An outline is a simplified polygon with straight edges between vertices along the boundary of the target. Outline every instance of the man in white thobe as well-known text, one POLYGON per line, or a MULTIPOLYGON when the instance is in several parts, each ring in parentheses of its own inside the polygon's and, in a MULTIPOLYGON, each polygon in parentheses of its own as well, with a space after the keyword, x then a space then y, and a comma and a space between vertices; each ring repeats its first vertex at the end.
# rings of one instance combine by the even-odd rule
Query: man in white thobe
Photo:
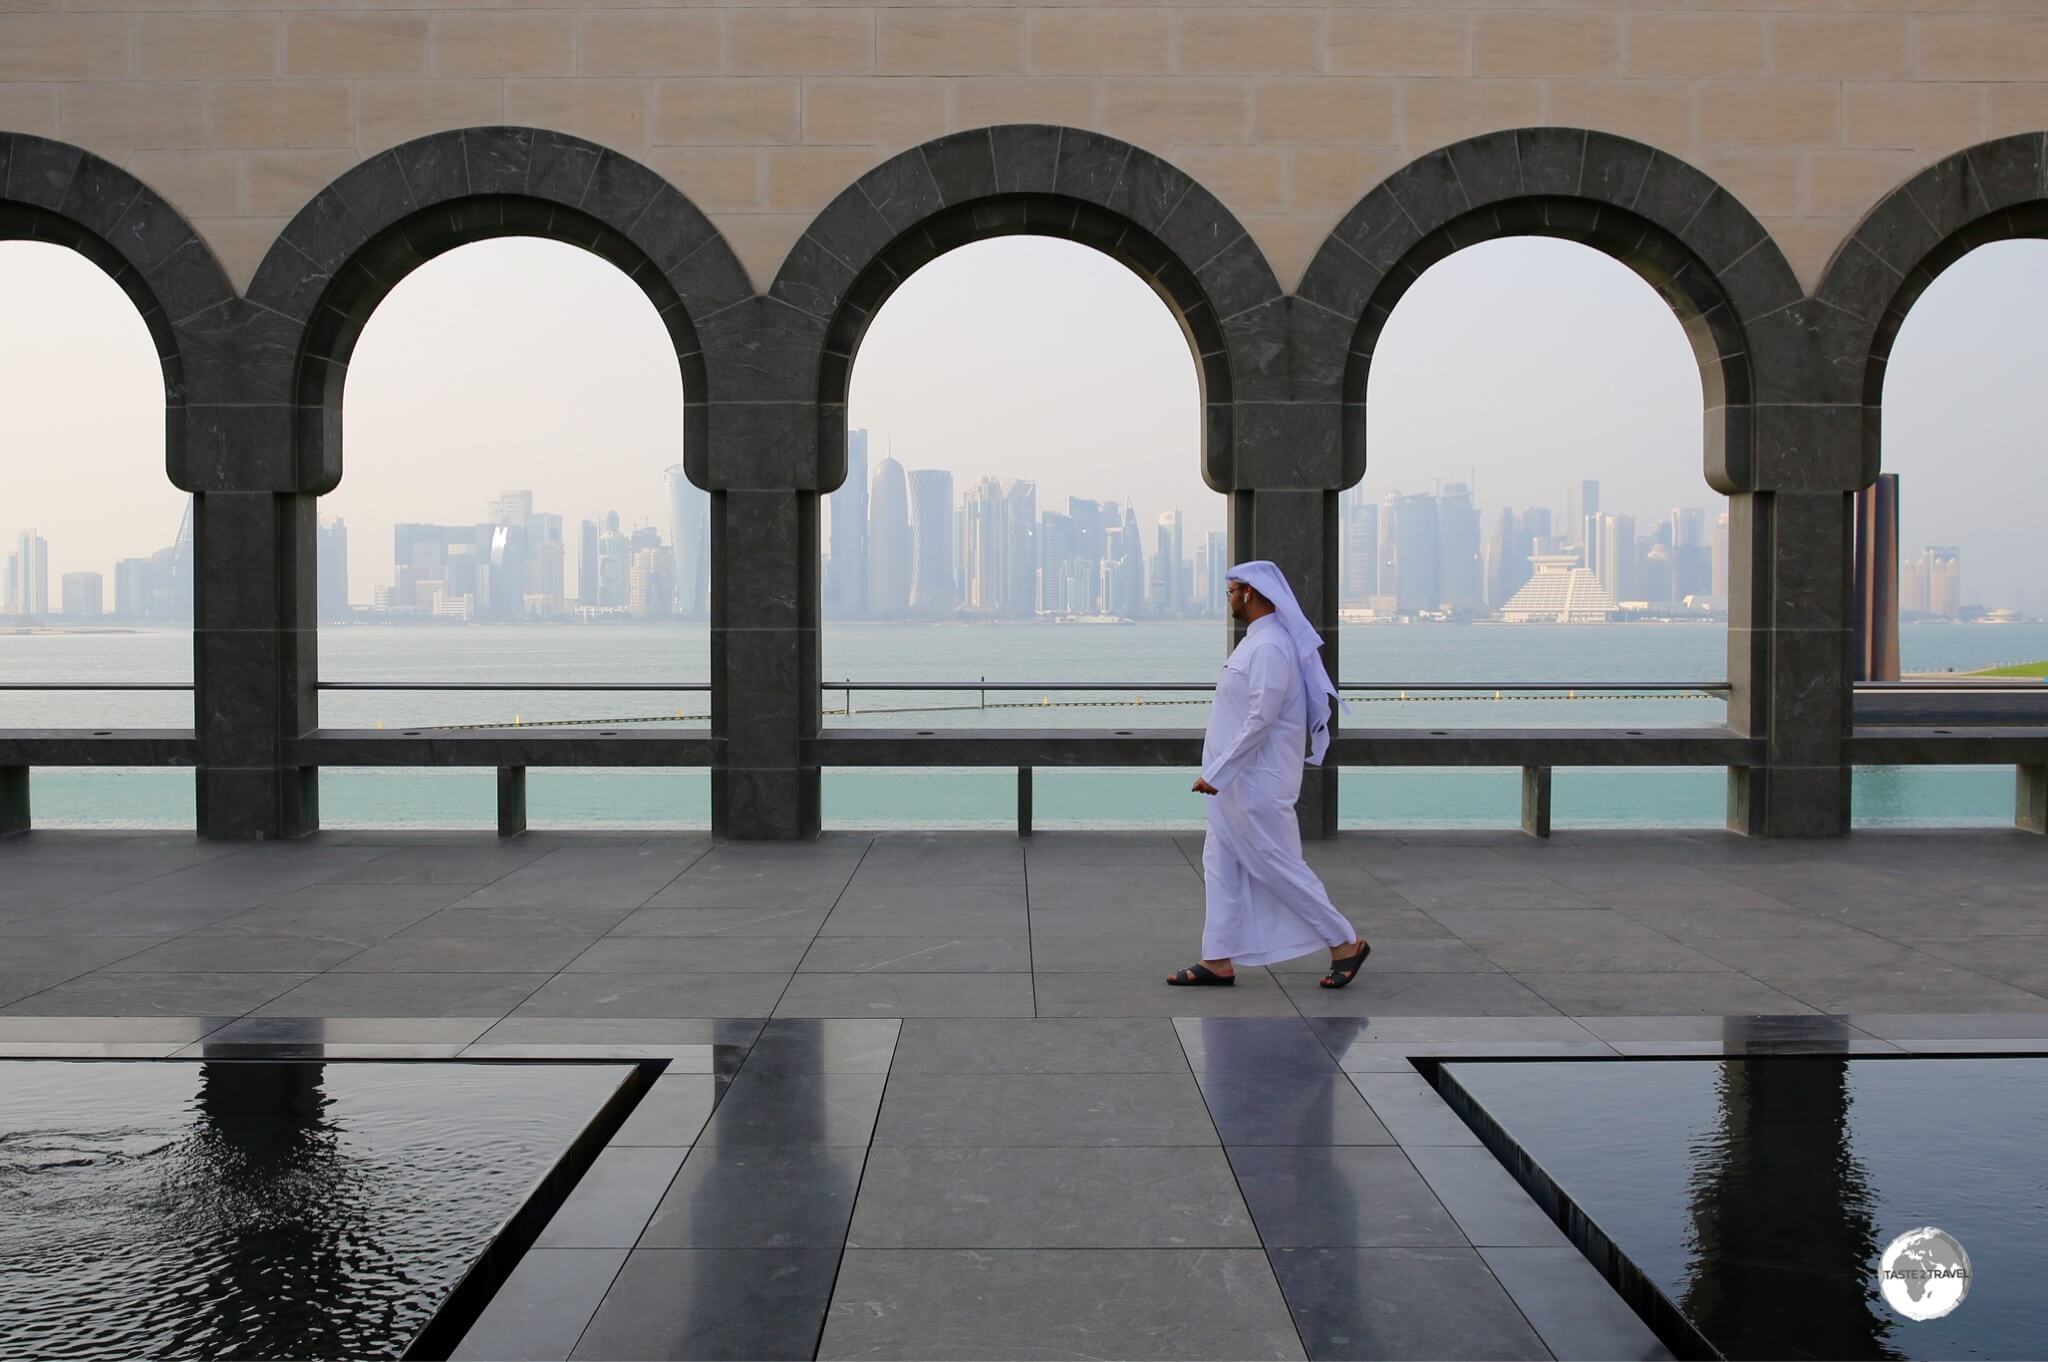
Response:
POLYGON ((1201 962, 1169 977, 1170 985, 1233 984, 1235 965, 1264 965, 1329 949, 1332 969, 1322 980, 1324 987, 1342 987, 1354 977, 1369 951, 1303 858, 1295 812, 1305 764, 1320 764, 1327 750, 1330 702, 1337 694, 1319 657, 1321 640, 1304 615, 1282 573, 1271 561, 1253 559, 1227 571, 1229 612, 1249 625, 1219 677, 1204 747, 1202 772, 1192 789, 1209 797, 1203 867, 1207 910, 1201 962))

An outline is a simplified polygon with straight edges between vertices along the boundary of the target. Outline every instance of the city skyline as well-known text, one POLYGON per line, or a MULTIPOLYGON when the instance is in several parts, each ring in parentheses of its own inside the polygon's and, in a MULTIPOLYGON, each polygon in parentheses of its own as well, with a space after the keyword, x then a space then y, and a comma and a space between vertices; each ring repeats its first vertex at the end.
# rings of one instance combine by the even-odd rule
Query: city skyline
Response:
MULTIPOLYGON (((662 526, 660 471, 680 459, 682 385, 650 304, 613 266, 567 247, 514 239, 461 248, 413 273, 384 302, 350 362, 347 475, 319 512, 346 519, 361 549, 402 519, 444 523, 470 517, 478 488, 526 486, 573 525, 617 506, 628 519, 662 526)), ((1703 501, 1696 367, 1666 306, 1620 266, 1570 243, 1510 241, 1458 253, 1424 275, 1391 318, 1372 371, 1369 490, 1424 489, 1477 472, 1476 493, 1488 505, 1551 503, 1567 470, 1600 479, 1614 504, 1653 509, 1703 501), (1552 304, 1581 319, 1567 338, 1532 348, 1516 318, 1552 304)), ((1199 438, 1165 429, 1200 410, 1185 343, 1157 297, 1123 298, 1110 285, 1134 282, 1122 266, 1067 243, 1010 239, 956 252, 915 275, 879 313, 854 370, 855 413, 906 466, 952 468, 957 486, 979 475, 969 456, 1035 481, 1040 505, 1058 507, 1068 495, 1152 495, 1181 506, 1191 541, 1221 523, 1222 503, 1194 471, 1199 438), (1107 373, 1122 396, 1102 421, 1100 388, 1072 387, 1076 371, 1107 373), (1127 453, 1123 422, 1148 433, 1127 453), (1007 317, 1002 329, 974 325, 983 314, 1007 317)), ((1970 601, 2048 614, 2048 588, 2032 565, 2048 477, 2028 402, 2038 349, 2027 320, 2048 310, 2048 242, 1988 245, 1949 269, 1914 307, 1893 350, 1885 412, 1886 467, 1904 477, 1903 552, 1955 544, 1967 558, 1970 601)), ((0 371, 15 445, 39 453, 12 470, 5 538, 32 526, 49 542, 51 591, 71 572, 97 571, 111 587, 115 562, 161 545, 185 498, 161 476, 162 380, 147 333, 119 288, 74 253, 41 242, 0 243, 0 274, 34 327, 0 326, 0 371)), ((357 552, 352 590, 367 600, 382 552, 357 552)))

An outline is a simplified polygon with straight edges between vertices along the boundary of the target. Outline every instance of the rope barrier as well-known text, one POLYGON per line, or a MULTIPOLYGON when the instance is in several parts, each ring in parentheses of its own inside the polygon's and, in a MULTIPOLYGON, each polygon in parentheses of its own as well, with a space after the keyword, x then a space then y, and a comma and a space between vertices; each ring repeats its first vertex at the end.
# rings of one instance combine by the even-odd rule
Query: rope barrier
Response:
MULTIPOLYGON (((1412 694, 1404 691, 1394 694, 1347 695, 1348 704, 1574 702, 1613 701, 1688 701, 1725 699, 1715 693, 1703 691, 1618 692, 1492 693, 1412 694)), ((832 716, 906 714, 995 710, 1074 709, 1125 709, 1147 707, 1207 707, 1212 701, 1207 697, 1148 700, 1138 695, 1129 700, 1074 701, 997 702, 975 705, 941 705, 850 709, 829 707, 821 712, 832 716)), ((710 722, 711 715, 677 713, 660 715, 526 721, 516 716, 513 722, 424 725, 418 727, 444 732, 471 731, 512 727, 533 728, 603 725, 641 725, 710 722)))

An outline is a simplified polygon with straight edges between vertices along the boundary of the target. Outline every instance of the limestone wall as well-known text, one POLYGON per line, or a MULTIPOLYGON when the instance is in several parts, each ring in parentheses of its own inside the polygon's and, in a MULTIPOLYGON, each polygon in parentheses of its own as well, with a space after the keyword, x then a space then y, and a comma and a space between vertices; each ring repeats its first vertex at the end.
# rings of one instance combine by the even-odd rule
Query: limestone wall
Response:
POLYGON ((645 160, 712 216, 760 287, 830 197, 889 154, 950 130, 1004 122, 1047 122, 1100 130, 1155 151, 1201 180, 1249 227, 1288 288, 1341 214, 1386 174, 1418 153, 1488 129, 1556 123, 1616 132, 1680 155, 1715 176, 1772 230, 1808 288, 1847 229, 1887 190, 1942 155, 1990 137, 2048 127, 2048 0, 1529 0, 1523 5, 1326 0, 1322 3, 841 3, 831 0, 682 5, 296 4, 291 0, 0 0, 0 129, 64 139, 131 169, 200 227, 239 288, 291 214, 357 160, 425 132, 505 122, 572 132, 645 160))

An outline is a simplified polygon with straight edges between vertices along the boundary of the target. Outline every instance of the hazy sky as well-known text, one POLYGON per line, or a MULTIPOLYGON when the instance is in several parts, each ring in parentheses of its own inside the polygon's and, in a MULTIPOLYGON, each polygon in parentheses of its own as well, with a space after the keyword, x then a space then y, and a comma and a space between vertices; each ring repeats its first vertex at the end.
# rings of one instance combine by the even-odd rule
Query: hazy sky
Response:
MULTIPOLYGON (((430 263, 401 284, 373 318, 354 355, 346 396, 346 480, 320 509, 349 521, 353 597, 387 582, 393 520, 475 521, 499 489, 532 488, 538 506, 574 523, 616 508, 626 523, 666 523, 660 473, 681 457, 681 386, 652 306, 608 263, 555 243, 513 239, 470 246, 430 263)), ((1191 536, 1222 527, 1222 500, 1199 481, 1197 386, 1189 349, 1163 302, 1118 264, 1067 242, 1014 237, 965 248, 926 267, 889 301, 868 334, 854 372, 851 420, 908 467, 950 467, 961 487, 984 474, 1035 479, 1042 510, 1075 495, 1133 500, 1144 524, 1178 504, 1191 536)), ((1521 239, 1471 248, 1434 267, 1390 319, 1372 378, 1370 495, 1476 477, 1480 507, 1562 505, 1569 479, 1600 478, 1605 506, 1649 519, 1676 505, 1715 505, 1700 473, 1700 393, 1692 356, 1668 308, 1624 267, 1572 243, 1521 239)), ((2048 504, 2039 386, 2048 340, 2048 241, 1988 246, 1952 268, 1918 304, 1896 348, 1887 398, 1887 468, 1903 474, 1904 546, 1961 545, 1967 599, 2048 612, 2036 550, 2048 504)), ((0 242, 0 399, 7 466, 0 535, 33 525, 50 541, 51 573, 93 570, 170 543, 183 500, 162 478, 161 384, 147 335, 121 292, 81 258, 54 246, 0 242)))

